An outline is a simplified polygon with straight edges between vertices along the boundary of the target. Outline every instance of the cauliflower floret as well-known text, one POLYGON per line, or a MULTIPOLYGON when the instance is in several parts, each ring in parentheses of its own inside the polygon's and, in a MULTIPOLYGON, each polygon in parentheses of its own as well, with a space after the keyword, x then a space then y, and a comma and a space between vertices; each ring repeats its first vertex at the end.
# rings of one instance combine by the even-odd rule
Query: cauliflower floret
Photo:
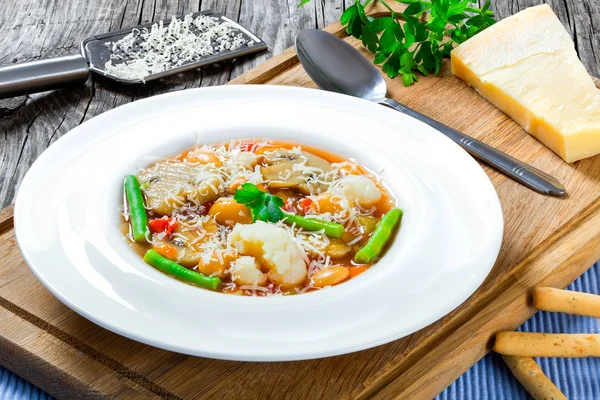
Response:
POLYGON ((232 279, 237 285, 255 285, 264 286, 267 281, 267 275, 260 270, 259 266, 254 257, 247 256, 243 256, 234 261, 231 265, 230 271, 232 279))
POLYGON ((357 175, 349 175, 339 180, 332 189, 332 192, 341 194, 349 201, 352 203, 356 203, 363 208, 369 208, 375 205, 381 199, 382 194, 373 181, 365 176, 357 175))
POLYGON ((302 283, 307 278, 307 268, 304 258, 304 252, 294 239, 292 235, 284 229, 261 221, 248 225, 237 224, 228 236, 228 243, 235 248, 240 254, 254 257, 260 263, 262 267, 269 270, 267 274, 270 281, 285 287, 291 287, 302 283))

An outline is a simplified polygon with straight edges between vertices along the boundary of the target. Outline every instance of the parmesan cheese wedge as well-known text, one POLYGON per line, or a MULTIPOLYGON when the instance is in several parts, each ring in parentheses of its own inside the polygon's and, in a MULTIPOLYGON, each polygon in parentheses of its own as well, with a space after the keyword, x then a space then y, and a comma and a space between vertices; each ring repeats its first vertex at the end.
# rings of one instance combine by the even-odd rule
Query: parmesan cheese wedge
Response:
POLYGON ((600 92, 578 58, 571 38, 549 6, 542 5, 529 8, 499 22, 455 48, 451 54, 452 72, 473 87, 485 98, 512 118, 527 131, 568 162, 573 162, 600 153, 600 92))

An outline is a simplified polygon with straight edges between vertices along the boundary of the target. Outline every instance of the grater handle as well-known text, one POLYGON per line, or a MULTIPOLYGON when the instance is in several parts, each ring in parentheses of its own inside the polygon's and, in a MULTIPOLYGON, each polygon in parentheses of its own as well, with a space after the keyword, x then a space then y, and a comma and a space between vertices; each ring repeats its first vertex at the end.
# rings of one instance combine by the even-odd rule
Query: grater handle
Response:
POLYGON ((0 99, 41 92, 60 88, 74 84, 82 84, 86 82, 89 76, 90 70, 87 60, 81 55, 73 55, 64 57, 35 61, 26 63, 0 67, 0 99))

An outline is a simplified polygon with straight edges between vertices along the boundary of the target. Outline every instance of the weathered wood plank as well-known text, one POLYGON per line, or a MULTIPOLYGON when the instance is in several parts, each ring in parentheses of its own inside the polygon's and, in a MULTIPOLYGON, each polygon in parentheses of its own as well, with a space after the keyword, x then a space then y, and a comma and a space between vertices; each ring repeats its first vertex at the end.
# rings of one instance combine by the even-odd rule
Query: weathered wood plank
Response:
POLYGON ((170 0, 102 0, 91 2, 76 0, 6 0, 0 3, 0 45, 4 51, 0 54, 0 65, 67 55, 76 52, 82 39, 92 34, 105 32, 199 10, 212 10, 220 12, 252 29, 270 45, 269 52, 187 73, 137 88, 121 86, 95 75, 84 86, 0 101, 0 209, 13 202, 18 186, 31 164, 54 141, 81 123, 119 105, 165 92, 203 86, 221 85, 292 45, 297 31, 306 27, 322 27, 338 18, 343 8, 343 0, 319 0, 300 9, 296 8, 296 0, 206 0, 202 1, 170 0))

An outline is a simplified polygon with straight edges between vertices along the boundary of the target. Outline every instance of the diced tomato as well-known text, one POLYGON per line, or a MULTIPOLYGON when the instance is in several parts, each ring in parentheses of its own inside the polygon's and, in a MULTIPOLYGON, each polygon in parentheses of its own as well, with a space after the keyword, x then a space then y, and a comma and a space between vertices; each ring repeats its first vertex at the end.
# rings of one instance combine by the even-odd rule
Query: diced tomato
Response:
POLYGON ((313 202, 310 198, 306 197, 307 198, 302 199, 299 204, 301 209, 304 214, 307 214, 313 202))
POLYGON ((167 235, 170 237, 178 227, 178 223, 176 220, 172 219, 170 219, 166 230, 167 235))
POLYGON ((165 231, 166 228, 168 224, 168 220, 166 219, 154 219, 149 221, 149 228, 152 233, 157 233, 165 231))
POLYGON ((163 218, 159 219, 154 219, 149 221, 149 228, 152 233, 156 233, 165 232, 169 238, 178 226, 178 222, 176 220, 168 218, 163 218))

